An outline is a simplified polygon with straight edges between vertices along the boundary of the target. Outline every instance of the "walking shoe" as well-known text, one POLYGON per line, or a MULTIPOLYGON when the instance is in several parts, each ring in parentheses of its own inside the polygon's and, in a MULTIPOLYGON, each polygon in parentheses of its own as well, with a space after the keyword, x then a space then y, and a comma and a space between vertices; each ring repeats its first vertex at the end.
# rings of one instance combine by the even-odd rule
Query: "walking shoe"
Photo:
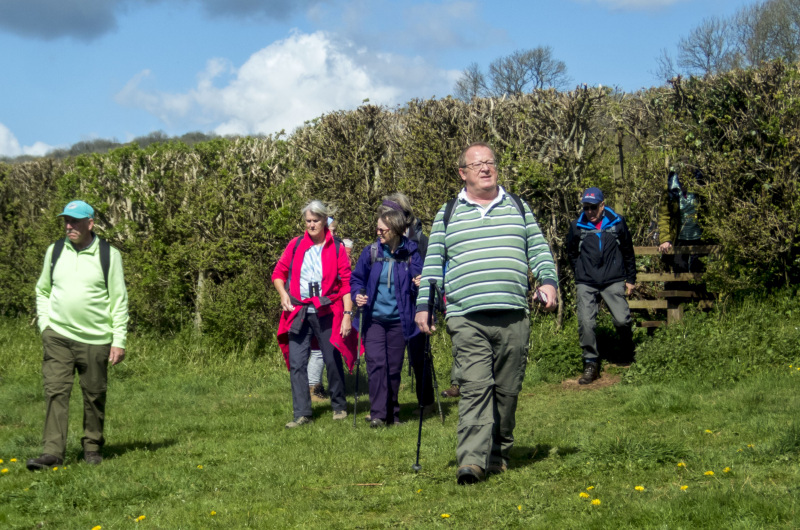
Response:
POLYGON ((32 471, 49 468, 63 464, 63 459, 57 457, 49 454, 42 454, 40 457, 27 460, 26 465, 28 470, 32 471))
POLYGON ((385 426, 387 424, 382 420, 377 418, 373 420, 371 420, 370 425, 371 428, 377 428, 385 426))
POLYGON ((460 485, 465 485, 474 484, 483 481, 485 478, 484 470, 480 467, 476 465, 461 465, 457 471, 457 483, 460 485))
POLYGON ((312 402, 326 402, 329 398, 328 394, 325 391, 323 384, 321 382, 314 385, 309 385, 310 395, 312 402))
POLYGON ((371 420, 371 414, 366 414, 368 415, 365 415, 364 419, 366 422, 370 422, 371 420))
POLYGON ((504 473, 507 469, 507 465, 504 463, 497 464, 495 463, 489 465, 486 470, 487 477, 488 476, 504 473))
MULTIPOLYGON (((430 404, 423 407, 422 410, 423 417, 426 417, 432 415, 436 412, 436 404, 430 404)), ((416 408, 412 413, 416 416, 420 416, 420 408, 416 408)))
POLYGON ((452 385, 449 389, 445 390, 441 393, 442 397, 460 397, 460 390, 458 385, 452 385))
POLYGON ((586 362, 583 374, 578 381, 579 384, 584 385, 591 383, 599 377, 599 363, 595 362, 586 362))
POLYGON ((92 465, 98 465, 102 463, 103 459, 102 455, 97 451, 88 451, 84 450, 84 460, 87 464, 92 465))
POLYGON ((313 420, 309 417, 302 416, 286 424, 285 427, 288 429, 296 428, 297 427, 313 423, 313 420))
POLYGON ((346 418, 347 416, 347 411, 343 410, 341 411, 333 411, 333 420, 342 420, 346 418))

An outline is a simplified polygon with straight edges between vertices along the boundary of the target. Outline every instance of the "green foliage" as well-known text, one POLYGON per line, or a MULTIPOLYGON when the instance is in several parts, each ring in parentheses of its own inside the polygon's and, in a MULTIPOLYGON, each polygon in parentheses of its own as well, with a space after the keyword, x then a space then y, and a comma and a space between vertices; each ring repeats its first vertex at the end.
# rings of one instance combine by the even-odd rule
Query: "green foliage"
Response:
MULTIPOLYGON (((676 80, 672 87, 625 94, 606 88, 581 87, 567 92, 544 90, 505 99, 414 100, 394 110, 372 105, 321 116, 287 137, 224 138, 189 135, 183 143, 158 133, 104 153, 76 153, 70 157, 0 165, 0 217, 7 228, 0 237, 6 251, 0 255, 0 315, 35 315, 33 291, 45 249, 63 230, 56 216, 66 202, 79 197, 96 207, 96 230, 122 251, 130 297, 131 321, 134 329, 175 332, 189 325, 224 342, 259 345, 278 320, 278 306, 268 278, 290 239, 302 232, 299 209, 312 198, 334 205, 341 236, 354 239, 356 253, 374 239, 374 212, 385 194, 405 192, 426 229, 441 206, 461 188, 455 161, 462 148, 474 141, 487 141, 496 149, 501 184, 528 201, 556 258, 562 302, 549 338, 535 340, 531 357, 551 374, 568 374, 578 361, 568 350, 575 346, 554 332, 569 323, 573 301, 573 284, 564 245, 569 223, 578 215, 580 190, 591 185, 601 186, 610 206, 626 216, 637 246, 653 244, 658 201, 664 185, 666 163, 681 159, 704 174, 705 182, 690 185, 704 199, 704 233, 722 244, 722 255, 708 259, 708 278, 714 288, 729 293, 791 285, 800 278, 797 223, 800 102, 800 76, 794 66, 774 62, 756 70, 736 71, 713 78, 676 80)), ((639 260, 642 267, 653 267, 653 260, 639 260)))
POLYGON ((797 361, 797 345, 800 340, 800 302, 792 291, 766 298, 763 294, 749 296, 740 302, 730 302, 725 308, 712 312, 688 312, 681 322, 657 331, 652 339, 639 344, 635 363, 626 374, 629 381, 681 379, 698 374, 711 381, 734 381, 769 367, 782 366, 797 361))

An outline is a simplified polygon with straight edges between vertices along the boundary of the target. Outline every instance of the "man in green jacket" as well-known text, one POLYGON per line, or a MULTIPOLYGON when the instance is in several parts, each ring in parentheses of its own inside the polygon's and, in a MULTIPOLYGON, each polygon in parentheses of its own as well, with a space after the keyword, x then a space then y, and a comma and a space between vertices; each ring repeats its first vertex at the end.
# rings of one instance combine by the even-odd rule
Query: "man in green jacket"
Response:
POLYGON ((78 372, 83 395, 84 411, 84 434, 82 441, 85 462, 95 465, 102 462, 100 451, 104 443, 103 432, 106 398, 108 363, 115 365, 124 359, 128 318, 127 295, 120 252, 93 234, 94 209, 84 201, 71 201, 60 215, 64 219, 66 239, 55 243, 47 249, 41 274, 36 286, 38 322, 42 337, 44 351, 42 369, 46 402, 46 413, 43 437, 43 451, 40 457, 29 459, 26 466, 31 470, 43 469, 64 464, 68 422, 69 400, 74 381, 74 372, 78 372))

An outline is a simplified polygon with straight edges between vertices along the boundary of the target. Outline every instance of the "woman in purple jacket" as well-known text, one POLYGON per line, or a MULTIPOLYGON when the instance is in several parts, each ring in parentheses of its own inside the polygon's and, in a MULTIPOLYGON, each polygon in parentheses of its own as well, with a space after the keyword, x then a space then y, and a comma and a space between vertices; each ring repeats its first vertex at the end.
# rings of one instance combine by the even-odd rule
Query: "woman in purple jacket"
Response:
POLYGON ((413 279, 421 274, 423 262, 415 242, 402 235, 406 227, 406 220, 401 212, 391 210, 380 215, 377 224, 378 240, 362 251, 350 280, 351 290, 361 314, 358 325, 363 325, 362 333, 368 370, 369 392, 371 404, 370 421, 371 428, 400 423, 398 395, 406 341, 420 333, 414 321, 417 289, 413 279), (366 295, 358 294, 361 289, 366 289, 366 295))

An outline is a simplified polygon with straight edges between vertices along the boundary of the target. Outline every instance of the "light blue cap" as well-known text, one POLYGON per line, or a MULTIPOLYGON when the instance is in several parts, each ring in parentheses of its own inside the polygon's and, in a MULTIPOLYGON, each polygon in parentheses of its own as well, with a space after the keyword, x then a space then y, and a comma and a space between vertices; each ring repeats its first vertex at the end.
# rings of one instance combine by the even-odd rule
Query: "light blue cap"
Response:
POLYGON ((58 216, 68 216, 76 219, 93 218, 94 216, 94 209, 84 201, 76 200, 70 202, 65 206, 64 211, 58 216))

